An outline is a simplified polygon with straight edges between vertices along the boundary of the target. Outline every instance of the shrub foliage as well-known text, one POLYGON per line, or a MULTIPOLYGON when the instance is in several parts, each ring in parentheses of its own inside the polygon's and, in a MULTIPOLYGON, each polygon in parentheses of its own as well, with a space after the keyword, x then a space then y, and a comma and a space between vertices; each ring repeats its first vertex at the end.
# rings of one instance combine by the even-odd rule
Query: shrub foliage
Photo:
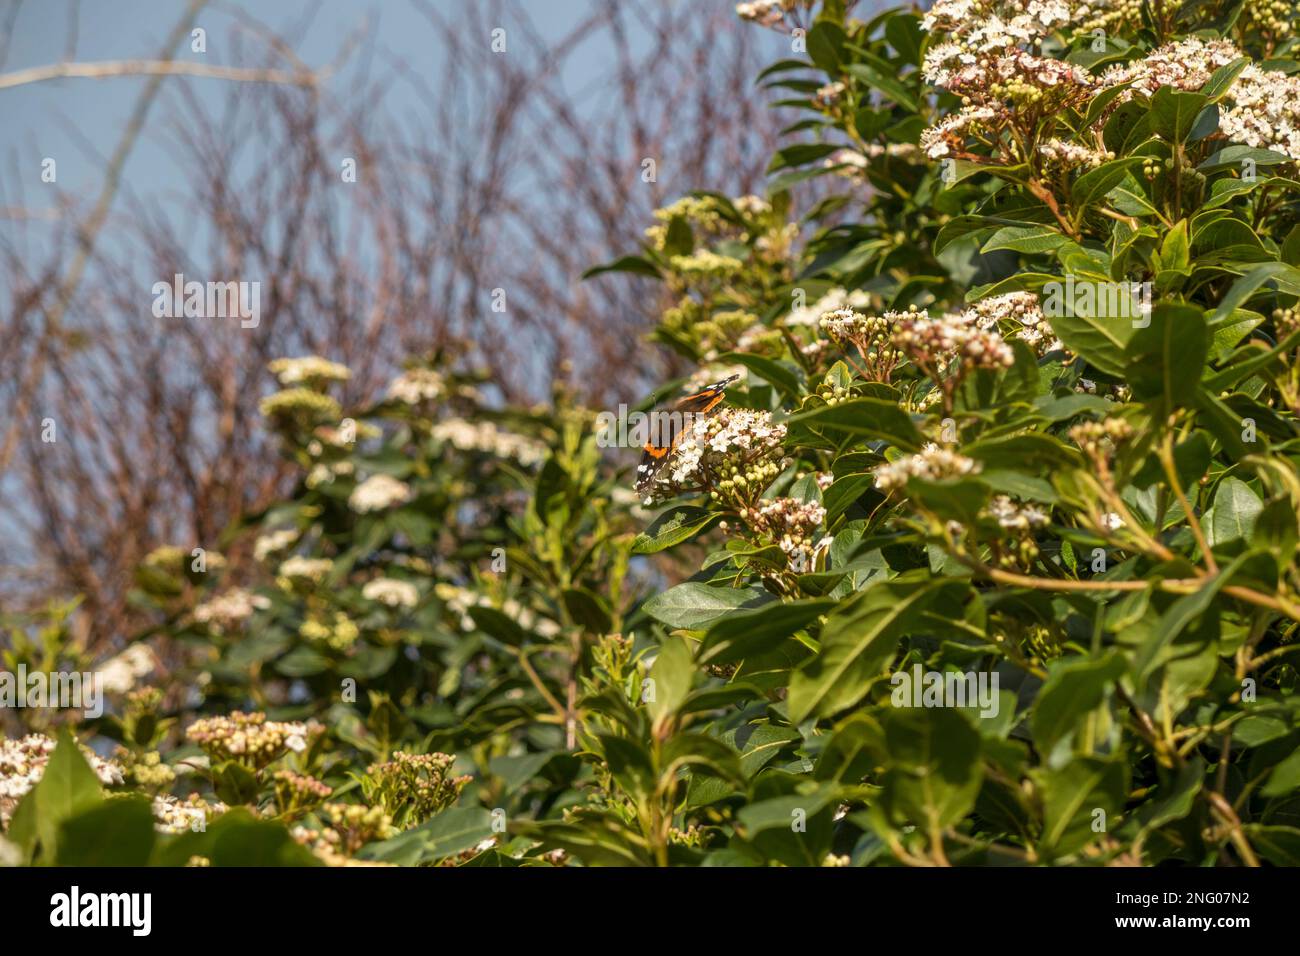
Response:
POLYGON ((156 608, 158 627, 138 639, 164 657, 169 681, 119 698, 92 730, 118 747, 88 758, 69 734, 7 742, 0 772, 41 782, 0 792, 10 853, 39 862, 691 865, 1300 864, 1300 719, 1294 654, 1300 613, 1300 372, 1300 78, 1294 20, 1267 2, 948 0, 859 20, 842 3, 758 2, 739 5, 741 17, 790 34, 791 53, 759 78, 801 116, 773 158, 766 197, 693 194, 658 212, 643 246, 588 275, 627 272, 673 297, 652 338, 700 367, 690 381, 666 383, 639 407, 736 374, 719 407, 687 423, 654 477, 632 493, 632 451, 609 452, 595 412, 560 391, 545 409, 501 408, 484 383, 442 355, 411 366, 377 406, 343 410, 331 393, 348 370, 319 358, 282 360, 262 412, 303 475, 292 496, 231 530, 224 547, 250 547, 265 574, 236 586, 211 553, 197 571, 188 548, 157 551, 140 571, 138 599, 156 608))

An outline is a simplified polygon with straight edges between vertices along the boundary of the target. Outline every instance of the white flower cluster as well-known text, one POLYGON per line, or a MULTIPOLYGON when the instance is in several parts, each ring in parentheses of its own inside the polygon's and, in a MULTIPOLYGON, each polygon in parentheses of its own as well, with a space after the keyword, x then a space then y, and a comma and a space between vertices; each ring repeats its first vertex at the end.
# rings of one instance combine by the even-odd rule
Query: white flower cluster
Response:
POLYGON ((213 761, 234 759, 248 766, 261 768, 280 756, 286 749, 300 754, 308 747, 308 739, 322 731, 321 725, 314 723, 269 721, 263 712, 246 713, 237 711, 227 716, 213 716, 198 719, 186 729, 185 735, 188 740, 202 748, 213 761))
POLYGON ((412 608, 418 603, 419 593, 416 586, 406 581, 388 578, 376 578, 366 583, 362 589, 362 594, 365 599, 372 600, 393 608, 412 608))
POLYGON ((997 495, 991 500, 986 512, 1003 529, 1021 533, 1025 533, 1046 527, 1050 520, 1048 514, 1033 505, 1017 504, 1007 495, 997 495))
POLYGON ((838 311, 845 308, 859 310, 870 307, 871 301, 869 294, 860 290, 847 291, 842 288, 833 288, 815 302, 810 305, 792 310, 783 322, 787 326, 817 326, 825 313, 838 311))
POLYGON ((344 381, 350 378, 350 371, 346 366, 315 356, 306 356, 297 358, 280 358, 269 363, 268 369, 277 377, 282 386, 288 387, 306 383, 317 383, 333 381, 344 381))
MULTIPOLYGON (((436 597, 445 603, 448 609, 460 615, 461 628, 467 632, 476 630, 477 626, 468 612, 472 606, 497 607, 487 596, 476 591, 460 587, 444 582, 435 584, 434 592, 436 597)), ((540 617, 514 599, 507 599, 497 608, 517 622, 524 630, 532 632, 543 638, 557 637, 561 629, 557 623, 547 618, 540 617)))
POLYGON ((1252 147, 1277 151, 1300 163, 1300 75, 1290 75, 1277 71, 1264 71, 1253 65, 1247 65, 1228 93, 1233 105, 1220 116, 1220 129, 1230 140, 1252 147))
POLYGON ((946 116, 938 123, 921 131, 919 145, 928 157, 932 159, 942 158, 959 149, 964 138, 974 132, 979 132, 998 119, 999 113, 991 107, 970 105, 963 107, 957 111, 946 116))
POLYGON ((889 322, 879 317, 869 317, 853 309, 844 308, 824 313, 819 322, 820 328, 838 343, 851 342, 857 339, 870 339, 889 331, 889 322))
POLYGON ((289 558, 280 564, 277 573, 280 577, 290 579, 300 579, 319 583, 333 568, 333 563, 327 558, 312 558, 296 555, 289 558))
POLYGON ((963 318, 983 330, 991 330, 1022 340, 1040 357, 1050 352, 1064 350, 1064 344, 1055 336, 1051 326, 1041 309, 1038 296, 1030 292, 1016 291, 978 301, 963 313, 963 318))
POLYGON ((838 149, 823 160, 823 167, 836 170, 836 174, 848 178, 859 178, 867 168, 869 160, 884 157, 913 160, 921 158, 921 152, 917 145, 912 143, 869 143, 857 149, 847 148, 838 149))
POLYGON ((1107 87, 1129 84, 1129 88, 1117 98, 1117 103, 1130 98, 1135 91, 1150 95, 1164 85, 1185 91, 1199 90, 1209 79, 1215 70, 1232 62, 1242 56, 1241 52, 1232 42, 1225 40, 1203 40, 1193 36, 1165 45, 1147 54, 1144 58, 1128 64, 1110 66, 1101 76, 1101 85, 1107 87))
MULTIPOLYGON (((1251 63, 1238 76, 1229 90, 1220 115, 1220 129, 1231 141, 1257 148, 1276 150, 1300 162, 1300 76, 1265 70, 1251 63)), ((1215 70, 1232 63, 1244 55, 1230 40, 1189 37, 1161 46, 1140 60, 1108 68, 1101 77, 1104 86, 1128 84, 1128 88, 1116 100, 1114 106, 1138 92, 1150 95, 1164 85, 1186 91, 1197 91, 1208 81, 1215 70)))
POLYGON ((669 260, 671 268, 685 276, 696 278, 719 277, 731 275, 743 269, 745 263, 734 257, 720 254, 707 249, 701 249, 689 255, 672 255, 669 260))
POLYGON ((979 52, 1000 52, 1026 45, 1037 43, 1052 32, 1078 21, 1087 15, 1088 5, 1071 3, 1066 0, 936 0, 922 19, 922 28, 928 31, 941 31, 960 39, 966 48, 979 52))
POLYGON ((1044 39, 1056 31, 1077 24, 1090 13, 1087 7, 1054 0, 938 0, 923 19, 923 28, 946 34, 945 40, 930 45, 923 62, 923 74, 929 82, 962 97, 963 107, 922 132, 919 145, 929 158, 936 159, 962 152, 965 138, 973 134, 996 134, 1003 126, 1014 124, 1021 112, 1039 116, 1079 107, 1096 87, 1097 80, 1081 67, 1037 54, 1044 39))
POLYGON ((754 507, 744 509, 740 515, 754 530, 771 538, 781 549, 793 565, 804 570, 810 569, 811 558, 822 542, 812 542, 813 533, 825 522, 826 509, 819 502, 802 502, 796 499, 780 497, 759 501, 754 507))
POLYGON ((987 76, 991 64, 997 62, 1004 78, 1012 68, 1023 69, 1039 58, 1032 57, 1016 64, 1016 54, 1036 48, 1053 32, 1080 22, 1089 16, 1088 7, 1054 0, 937 0, 922 19, 923 30, 947 34, 947 40, 931 45, 924 58, 923 74, 930 83, 943 87, 973 83, 987 76))
POLYGON ((786 12, 796 7, 796 0, 750 0, 750 2, 741 2, 736 5, 735 12, 740 18, 757 23, 762 26, 771 27, 783 22, 786 12))
POLYGON ((255 560, 262 562, 273 555, 281 552, 295 544, 299 536, 299 532, 295 529, 280 529, 258 537, 255 541, 253 552, 255 560))
POLYGON ((1092 168, 1115 158, 1112 152, 1092 148, 1083 144, 1065 141, 1058 138, 1052 138, 1038 145, 1038 150, 1049 162, 1067 170, 1079 168, 1092 168))
POLYGON ((696 418, 691 429, 679 442, 672 459, 664 469, 668 474, 667 482, 662 475, 657 479, 653 492, 661 493, 670 489, 674 495, 684 488, 703 485, 736 471, 732 479, 747 487, 756 466, 770 464, 773 457, 779 457, 786 432, 785 425, 772 422, 770 412, 731 407, 726 407, 714 416, 696 418))
POLYGON ((305 480, 305 484, 308 489, 314 489, 324 484, 332 483, 337 477, 352 475, 355 471, 355 467, 352 461, 344 459, 332 462, 321 462, 314 465, 310 470, 305 480))
POLYGON ((227 809, 226 804, 219 802, 209 804, 196 794, 192 794, 184 803, 168 793, 153 798, 152 809, 156 830, 163 833, 176 834, 205 829, 207 825, 212 819, 225 813, 227 809))
POLYGON ((415 405, 441 397, 445 392, 445 383, 443 377, 434 370, 425 368, 413 368, 405 371, 390 383, 387 393, 387 398, 409 405, 415 405))
POLYGON ((826 109, 834 106, 842 99, 847 88, 842 81, 834 81, 820 87, 814 94, 813 101, 817 106, 826 109))
POLYGON ((732 202, 738 212, 751 217, 760 217, 771 213, 772 207, 769 201, 758 195, 748 194, 737 198, 732 202))
POLYGON ((959 453, 949 450, 931 442, 925 444, 920 452, 876 467, 873 471, 876 487, 886 493, 905 487, 909 479, 914 478, 936 481, 978 473, 981 469, 979 463, 959 453))
POLYGON ((194 620, 199 623, 211 625, 220 632, 236 627, 251 616, 256 609, 263 609, 269 606, 269 600, 263 596, 254 594, 243 588, 235 587, 196 606, 193 612, 194 620))
POLYGON ((124 694, 133 689, 139 680, 152 673, 158 662, 147 644, 136 643, 131 645, 99 666, 97 672, 101 688, 107 693, 124 694))
MULTIPOLYGON (((0 828, 7 828, 12 814, 23 797, 40 782, 56 743, 54 739, 41 734, 29 734, 21 739, 0 739, 0 828)), ((102 759, 83 746, 81 750, 100 782, 105 785, 119 785, 123 783, 122 768, 114 762, 102 759)))
POLYGON ((437 423, 432 430, 432 436, 435 440, 447 442, 460 450, 485 452, 500 458, 513 460, 524 466, 531 466, 541 463, 547 457, 547 448, 543 443, 499 428, 487 421, 472 423, 462 419, 450 419, 437 423))
POLYGON ((348 499, 348 505, 355 513, 364 514, 384 510, 407 501, 412 497, 412 491, 409 485, 404 482, 383 473, 371 476, 361 483, 353 490, 348 499))
POLYGON ((888 382, 893 371, 904 356, 900 350, 893 347, 892 337, 894 329, 893 321, 889 317, 867 316, 854 310, 845 308, 826 313, 822 318, 820 324, 821 329, 840 347, 850 344, 858 351, 864 365, 859 366, 850 359, 850 363, 869 381, 888 382))
POLYGON ((1013 364, 1015 355, 996 329, 980 327, 968 313, 942 315, 936 318, 929 317, 928 311, 913 308, 907 312, 887 312, 884 318, 896 324, 892 342, 908 355, 917 366, 932 374, 943 371, 955 364, 962 370, 978 368, 1006 368, 1013 364))

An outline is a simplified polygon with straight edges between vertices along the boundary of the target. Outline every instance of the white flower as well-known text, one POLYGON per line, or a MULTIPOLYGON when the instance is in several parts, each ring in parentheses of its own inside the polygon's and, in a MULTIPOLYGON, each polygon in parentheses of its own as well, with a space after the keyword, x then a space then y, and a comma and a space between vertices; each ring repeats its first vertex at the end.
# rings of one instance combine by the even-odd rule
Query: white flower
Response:
POLYGON ((527 467, 537 464, 546 459, 547 449, 543 443, 499 428, 490 422, 484 421, 473 423, 460 419, 449 419, 437 423, 432 430, 432 437, 436 440, 446 442, 461 450, 483 452, 505 459, 512 459, 527 467))
POLYGON ((1039 529, 1049 524, 1049 516, 1036 506, 1016 503, 1007 495, 998 495, 993 498, 988 507, 987 512, 1003 529, 1024 532, 1039 529))
POLYGON ((238 625, 252 615, 254 610, 269 606, 267 599, 259 595, 255 595, 243 588, 233 588, 196 606, 193 612, 194 620, 201 624, 210 624, 223 631, 238 625))
POLYGON ((1116 103, 1129 99, 1135 90, 1150 95, 1162 86, 1188 91, 1200 90, 1215 70, 1238 59, 1243 54, 1232 42, 1225 40, 1203 40, 1193 36, 1165 45, 1149 53, 1142 59, 1128 64, 1112 66, 1104 71, 1101 78, 1102 85, 1106 87, 1127 84, 1131 87, 1117 98, 1116 103))
POLYGON ((329 559, 319 558, 310 558, 302 556, 293 556, 280 564, 278 571, 279 576, 292 579, 303 579, 317 582, 323 579, 333 569, 333 563, 329 559))
POLYGON ((414 405, 440 397, 445 391, 445 384, 442 376, 430 369, 413 368, 407 370, 395 379, 389 386, 387 397, 410 405, 414 405))
POLYGON ((771 27, 782 22, 786 11, 793 6, 792 0, 751 0, 751 2, 741 2, 736 5, 735 12, 740 18, 752 21, 766 27, 771 27))
POLYGON ((932 442, 925 444, 920 452, 876 467, 873 472, 877 489, 886 492, 902 488, 913 477, 931 481, 937 481, 977 473, 982 469, 979 463, 958 453, 941 447, 932 442))
POLYGON ((408 582, 389 578, 378 578, 367 582, 363 587, 361 595, 368 600, 373 600, 390 607, 400 607, 407 608, 414 607, 419 601, 419 592, 415 585, 408 582))
POLYGON ((1069 169, 1098 166, 1114 157, 1114 153, 1094 149, 1082 144, 1064 141, 1057 138, 1052 138, 1038 145, 1039 152, 1049 160, 1069 169))
MULTIPOLYGON (((25 795, 40 782, 56 743, 55 739, 39 734, 31 734, 19 739, 0 739, 0 828, 7 827, 14 809, 25 795)), ((123 781, 122 768, 113 761, 102 759, 84 746, 79 748, 101 784, 108 786, 121 785, 123 781)))
POLYGON ((282 529, 260 536, 255 540, 253 552, 255 560, 262 562, 272 555, 283 551, 293 545, 299 537, 299 532, 295 529, 282 529))
POLYGON ((349 508, 360 514, 383 510, 411 499, 412 493, 410 486, 399 480, 384 474, 376 474, 365 480, 354 489, 348 500, 349 508))
POLYGON ((315 356, 308 356, 296 358, 282 358, 272 361, 268 367, 284 387, 294 386, 306 382, 344 381, 350 378, 350 371, 346 366, 315 356))
POLYGON ((848 291, 842 288, 833 288, 813 304, 800 308, 793 309, 783 322, 788 326, 817 326, 825 313, 848 308, 858 310, 869 308, 871 300, 869 294, 860 290, 848 291))
POLYGON ((97 671, 101 688, 108 693, 125 693, 133 688, 139 680, 152 672, 156 665, 156 660, 151 650, 145 644, 132 644, 117 655, 100 665, 97 671))
POLYGON ((1300 76, 1285 74, 1279 71, 1263 71, 1252 64, 1246 67, 1228 92, 1233 106, 1221 115, 1220 128, 1230 139, 1245 145, 1280 152, 1300 163, 1300 76))
POLYGON ((191 795, 187 802, 182 802, 177 798, 169 794, 161 794, 152 800, 152 811, 155 823, 155 829, 163 833, 176 834, 205 829, 209 818, 225 813, 228 808, 222 803, 209 804, 196 794, 191 795))
POLYGON ((954 361, 967 368, 1006 368, 1014 364, 1014 353, 995 328, 981 328, 975 316, 970 313, 945 314, 935 318, 930 317, 927 310, 913 310, 906 312, 887 312, 884 318, 896 324, 892 342, 922 367, 933 366, 938 371, 954 361))

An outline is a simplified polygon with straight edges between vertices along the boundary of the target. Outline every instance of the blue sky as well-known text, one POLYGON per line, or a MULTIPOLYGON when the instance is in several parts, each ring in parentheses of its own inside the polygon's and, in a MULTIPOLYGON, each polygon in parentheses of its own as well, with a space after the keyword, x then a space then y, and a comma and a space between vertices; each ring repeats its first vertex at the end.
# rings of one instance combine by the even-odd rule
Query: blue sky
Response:
MULTIPOLYGON (((0 195, 5 206, 16 202, 15 184, 21 187, 27 206, 42 209, 55 205, 41 201, 43 191, 56 187, 89 201, 97 192, 106 160, 145 80, 139 76, 103 79, 59 79, 0 90, 3 121, 0 125, 0 195), (56 159, 58 178, 54 186, 41 182, 41 161, 47 156, 56 159)), ((227 0, 209 5, 194 21, 207 32, 207 54, 190 52, 188 41, 177 50, 176 58, 219 64, 232 63, 232 27, 244 31, 233 12, 240 9, 275 33, 302 38, 294 44, 294 54, 311 67, 329 63, 346 37, 369 20, 376 40, 376 69, 387 55, 404 59, 421 72, 436 72, 440 43, 426 17, 408 0, 368 2, 361 0, 227 0)), ((8 72, 62 61, 69 46, 71 11, 77 9, 75 59, 82 62, 153 58, 188 4, 176 0, 29 0, 19 6, 3 70, 8 72)), ((136 144, 125 172, 124 187, 138 196, 161 195, 184 184, 165 130, 154 122, 136 144)), ((525 7, 543 41, 558 42, 583 18, 594 0, 528 0, 525 7)), ((575 50, 564 79, 570 91, 600 93, 589 87, 607 61, 607 51, 592 43, 575 50)), ((192 79, 186 81, 204 101, 217 103, 228 80, 192 79)), ((385 103, 395 116, 403 113, 405 97, 415 110, 414 94, 403 84, 394 84, 385 103)), ((428 0, 429 6, 450 17, 469 0, 428 0)), ((348 70, 329 79, 330 90, 346 99, 348 70)), ((506 19, 507 42, 524 43, 524 32, 506 19)), ((245 33, 246 49, 260 51, 264 45, 252 34, 245 33)))

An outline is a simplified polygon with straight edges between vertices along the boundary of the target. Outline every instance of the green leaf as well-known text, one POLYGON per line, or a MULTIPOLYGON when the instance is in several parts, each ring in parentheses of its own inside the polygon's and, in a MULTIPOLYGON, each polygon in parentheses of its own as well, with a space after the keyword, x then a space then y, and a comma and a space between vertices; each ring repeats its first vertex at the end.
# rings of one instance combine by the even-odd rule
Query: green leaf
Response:
POLYGON ((747 725, 723 736, 740 750, 739 768, 744 777, 750 778, 777 756, 780 751, 791 744, 803 739, 797 730, 768 723, 747 725))
POLYGON ((710 527, 722 518, 722 514, 691 505, 682 505, 670 509, 657 517, 646 530, 637 536, 632 547, 632 554, 652 554, 671 548, 692 538, 710 527))
POLYGON ((1068 348, 1083 357, 1100 371, 1118 377, 1124 376, 1127 363, 1125 350, 1137 327, 1145 320, 1137 292, 1126 283, 1100 283, 1068 276, 1063 281, 1057 280, 1046 289, 1042 307, 1057 335, 1068 348))
POLYGON ((981 254, 999 250, 1008 250, 1026 254, 1046 253, 1054 251, 1070 241, 1057 228, 1046 225, 1032 225, 1028 226, 1010 226, 1001 228, 991 236, 981 249, 981 254))
POLYGON ((910 451, 918 450, 924 439, 909 416, 895 401, 868 397, 859 397, 834 405, 826 405, 793 415, 787 423, 791 426, 798 426, 800 431, 807 429, 839 442, 856 437, 885 440, 898 447, 910 451))
POLYGON ((1125 157, 1106 162, 1081 175, 1072 186, 1071 192, 1073 203, 1081 208, 1096 204, 1125 179, 1129 169, 1142 163, 1142 157, 1125 157))
POLYGON ((1238 542, 1249 541, 1257 519, 1263 508, 1263 503, 1257 494, 1242 480, 1229 476, 1222 479, 1217 486, 1212 504, 1205 514, 1205 534, 1210 546, 1216 549, 1223 545, 1238 542))
POLYGON ((695 674, 695 668, 692 652, 686 641, 679 637, 669 637, 662 644, 649 674, 654 692, 653 698, 647 701, 647 709, 654 720, 658 721, 675 713, 690 693, 695 674))
POLYGON ((528 641, 528 635, 514 618, 499 609, 484 605, 470 607, 468 612, 475 625, 487 634, 499 641, 512 647, 520 647, 528 641))
POLYGON ((1281 291, 1294 295, 1300 295, 1300 270, 1284 263, 1271 263, 1258 266, 1234 282, 1228 293, 1220 303, 1211 318, 1213 324, 1224 320, 1241 307, 1266 283, 1275 282, 1281 291))
POLYGON ((1267 825, 1255 823, 1248 823, 1243 826, 1243 831, 1247 839, 1260 855, 1276 866, 1295 867, 1300 866, 1300 828, 1281 825, 1267 825))
POLYGON ((1228 93, 1236 79, 1250 62, 1250 57, 1240 57, 1232 62, 1216 69, 1200 91, 1211 103, 1216 102, 1228 93))
POLYGON ((220 800, 229 805, 253 804, 257 799, 259 790, 258 781, 252 770, 234 761, 225 761, 212 769, 215 791, 220 800))
POLYGON ((845 69, 849 74, 872 88, 880 92, 908 111, 915 111, 918 107, 917 98, 900 80, 869 64, 851 64, 845 69))
POLYGON ((1175 777, 1164 781, 1157 787, 1154 798, 1141 805, 1130 817, 1135 829, 1134 836, 1145 835, 1171 822, 1184 819, 1193 809, 1205 777, 1205 762, 1198 757, 1194 757, 1182 766, 1175 777))
POLYGON ((60 728, 56 745, 36 786, 29 792, 15 812, 15 818, 9 834, 10 839, 29 849, 39 841, 42 859, 53 862, 60 852, 60 831, 64 822, 100 803, 103 798, 99 780, 82 753, 69 729, 65 726, 60 728))
POLYGON ((643 611, 669 627, 697 630, 706 628, 716 620, 739 608, 756 606, 774 600, 767 592, 754 588, 734 588, 707 585, 697 582, 686 582, 649 598, 642 606, 643 611))
POLYGON ((923 624, 926 614, 940 604, 951 609, 968 589, 964 581, 936 579, 918 571, 896 578, 873 583, 855 599, 830 616, 822 629, 820 651, 791 676, 787 699, 791 720, 798 725, 808 717, 830 715, 859 701, 897 648, 900 637, 923 624))
POLYGON ((881 782, 883 808, 895 823, 913 822, 927 834, 934 833, 961 820, 973 807, 983 776, 980 735, 960 713, 950 708, 900 708, 887 711, 882 717, 886 771, 881 782))
POLYGON ((754 374, 773 385, 787 398, 793 401, 798 401, 802 394, 802 385, 798 374, 788 367, 768 358, 748 353, 731 352, 723 355, 716 360, 720 363, 737 364, 742 365, 754 374))
POLYGON ((581 277, 584 280, 603 274, 613 272, 624 272, 661 279, 662 275, 657 267, 651 261, 639 256, 628 255, 619 258, 609 263, 592 268, 583 273, 581 277))
POLYGON ((237 807, 223 814, 201 831, 182 834, 159 847, 156 861, 162 866, 182 866, 193 856, 207 857, 213 867, 293 867, 322 865, 321 861, 305 847, 297 843, 281 823, 254 817, 247 808, 237 807))
POLYGON ((594 634, 608 633, 612 626, 612 616, 603 598, 589 589, 581 587, 572 587, 561 590, 561 599, 572 622, 587 632, 594 634))
POLYGON ((832 154, 840 147, 836 144, 816 143, 797 143, 779 150, 774 155, 767 169, 768 174, 787 168, 801 166, 821 160, 832 154))
POLYGON ((1196 591, 1179 597, 1159 619, 1149 635, 1139 648, 1133 662, 1133 670, 1142 682, 1161 662, 1162 651, 1170 644, 1188 627, 1209 609, 1224 585, 1228 583, 1244 561, 1246 556, 1239 556, 1228 565, 1223 567, 1196 591))
POLYGON ((835 607, 838 602, 828 599, 808 599, 778 604, 771 604, 751 610, 736 611, 716 621, 708 630, 699 651, 699 659, 702 664, 713 664, 737 661, 751 655, 770 650, 835 607))
POLYGON ((1031 725, 1036 746, 1042 755, 1050 753, 1056 742, 1078 727, 1085 716, 1102 702, 1107 688, 1116 682, 1126 669, 1125 661, 1116 651, 1098 659, 1064 659, 1053 664, 1034 704, 1031 720, 1031 725))
POLYGON ((356 855, 362 859, 404 865, 434 862, 465 851, 492 836, 492 814, 482 807, 451 807, 437 814, 424 823, 387 840, 365 845, 356 855))
POLYGON ((868 472, 858 472, 839 476, 823 493, 823 504, 826 510, 826 523, 828 527, 856 501, 863 494, 874 486, 875 476, 868 472))
POLYGON ((832 77, 839 74, 841 66, 841 57, 846 39, 845 31, 841 26, 828 20, 819 20, 808 32, 806 41, 809 57, 817 67, 832 77))
POLYGON ((1261 795, 1267 797, 1281 797, 1300 791, 1300 750, 1297 750, 1277 763, 1273 768, 1265 784, 1260 791, 1261 795))
POLYGON ((1108 830, 1113 818, 1123 806, 1127 790, 1128 767, 1121 758, 1106 760, 1093 757, 1079 757, 1059 769, 1038 771, 1034 775, 1043 795, 1044 821, 1041 844, 1044 849, 1059 855, 1071 853, 1103 835, 1094 830, 1094 825, 1103 824, 1108 830))
POLYGON ((1160 304, 1151 313, 1149 326, 1137 329, 1128 345, 1128 377, 1135 397, 1141 400, 1160 402, 1163 410, 1168 413, 1193 402, 1207 360, 1209 340, 1205 319, 1201 310, 1193 306, 1160 304))
POLYGON ((1169 143, 1184 143, 1194 127, 1198 116, 1209 102, 1209 97, 1201 93, 1179 91, 1172 86, 1160 86, 1151 97, 1152 130, 1169 143))
POLYGON ((56 866, 109 866, 136 867, 149 865, 156 837, 150 801, 137 795, 108 800, 64 821, 60 830, 56 866))

